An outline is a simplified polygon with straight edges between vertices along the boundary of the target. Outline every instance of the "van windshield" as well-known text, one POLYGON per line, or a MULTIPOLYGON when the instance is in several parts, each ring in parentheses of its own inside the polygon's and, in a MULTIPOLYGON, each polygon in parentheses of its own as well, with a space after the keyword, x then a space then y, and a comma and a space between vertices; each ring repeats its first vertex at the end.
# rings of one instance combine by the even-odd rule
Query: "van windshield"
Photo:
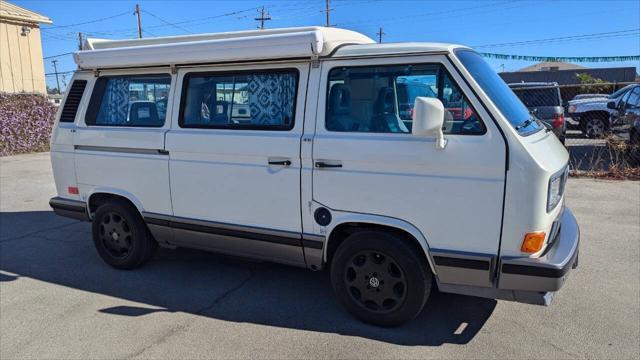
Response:
POLYGON ((542 123, 532 116, 527 108, 518 98, 508 86, 479 54, 470 50, 458 50, 454 53, 459 59, 485 93, 514 128, 522 135, 530 135, 544 128, 542 123))

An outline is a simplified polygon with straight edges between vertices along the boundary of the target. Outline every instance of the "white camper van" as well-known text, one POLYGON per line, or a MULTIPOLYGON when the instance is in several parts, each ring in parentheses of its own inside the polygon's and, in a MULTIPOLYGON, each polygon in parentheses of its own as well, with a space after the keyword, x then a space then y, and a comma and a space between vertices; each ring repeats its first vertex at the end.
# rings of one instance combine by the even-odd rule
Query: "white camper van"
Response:
POLYGON ((186 247, 272 261, 315 270, 327 269, 338 299, 356 318, 387 327, 412 319, 421 311, 434 287, 446 292, 548 305, 578 261, 579 228, 563 197, 567 177, 568 153, 555 136, 532 114, 475 51, 463 46, 434 43, 400 43, 378 44, 362 34, 336 28, 306 27, 129 40, 90 40, 74 56, 78 67, 57 117, 51 143, 51 157, 58 195, 49 202, 55 213, 92 222, 93 241, 102 259, 117 269, 133 269, 151 258, 156 247, 186 247))

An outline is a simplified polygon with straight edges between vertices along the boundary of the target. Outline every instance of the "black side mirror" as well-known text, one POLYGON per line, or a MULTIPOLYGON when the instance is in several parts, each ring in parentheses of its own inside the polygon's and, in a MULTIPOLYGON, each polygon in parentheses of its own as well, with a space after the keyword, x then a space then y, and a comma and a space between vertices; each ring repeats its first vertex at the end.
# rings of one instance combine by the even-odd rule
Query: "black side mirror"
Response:
POLYGON ((607 103, 607 108, 609 109, 613 109, 613 110, 617 109, 617 107, 615 101, 610 101, 608 102, 607 103))

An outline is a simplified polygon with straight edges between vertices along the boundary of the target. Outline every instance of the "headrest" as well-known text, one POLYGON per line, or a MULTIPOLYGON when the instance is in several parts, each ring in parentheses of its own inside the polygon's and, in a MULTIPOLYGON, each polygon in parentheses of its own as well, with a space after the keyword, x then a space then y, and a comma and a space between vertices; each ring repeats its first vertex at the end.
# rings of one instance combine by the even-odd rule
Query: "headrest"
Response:
POLYGON ((375 110, 377 114, 384 114, 395 113, 395 98, 393 89, 389 87, 384 88, 380 89, 376 102, 375 106, 375 110))
POLYGON ((350 114, 351 110, 351 93, 350 89, 347 85, 341 84, 335 84, 331 87, 330 94, 329 107, 329 111, 331 115, 345 115, 350 114))
POLYGON ((131 104, 130 112, 129 117, 130 122, 142 123, 146 123, 151 124, 160 122, 159 118, 156 104, 154 102, 142 101, 140 102, 135 102, 131 104))

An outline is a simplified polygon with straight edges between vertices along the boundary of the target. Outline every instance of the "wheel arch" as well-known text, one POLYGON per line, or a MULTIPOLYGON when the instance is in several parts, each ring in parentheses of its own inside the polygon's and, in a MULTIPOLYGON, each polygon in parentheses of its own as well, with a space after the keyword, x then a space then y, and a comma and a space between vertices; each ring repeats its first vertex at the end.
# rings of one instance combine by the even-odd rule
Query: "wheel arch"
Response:
POLYGON ((335 219, 327 229, 326 243, 323 249, 323 262, 328 263, 338 246, 345 240, 347 236, 357 231, 370 230, 380 230, 389 231, 405 237, 415 245, 416 249, 420 249, 425 257, 433 274, 436 274, 435 267, 430 252, 427 240, 421 231, 413 225, 403 220, 383 216, 360 214, 341 214, 333 212, 335 219))
POLYGON ((590 119, 595 117, 604 119, 605 121, 605 125, 609 126, 608 121, 610 114, 608 111, 602 110, 588 110, 590 111, 586 111, 580 115, 580 120, 582 121, 586 121, 590 119))
POLYGON ((90 219, 92 219, 95 211, 100 204, 109 199, 119 198, 125 200, 136 208, 141 215, 144 209, 139 199, 129 192, 117 188, 97 187, 90 190, 87 197, 87 207, 90 219))

